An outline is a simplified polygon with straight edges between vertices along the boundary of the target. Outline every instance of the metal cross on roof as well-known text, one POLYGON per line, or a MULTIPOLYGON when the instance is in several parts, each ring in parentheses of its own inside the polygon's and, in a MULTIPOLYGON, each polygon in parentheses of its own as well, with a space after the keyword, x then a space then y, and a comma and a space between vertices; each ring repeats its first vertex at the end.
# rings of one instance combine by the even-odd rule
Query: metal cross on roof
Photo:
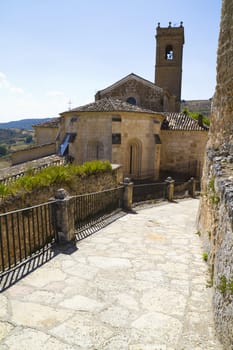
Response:
POLYGON ((70 99, 68 102, 68 107, 69 105, 68 109, 71 110, 72 101, 70 99))

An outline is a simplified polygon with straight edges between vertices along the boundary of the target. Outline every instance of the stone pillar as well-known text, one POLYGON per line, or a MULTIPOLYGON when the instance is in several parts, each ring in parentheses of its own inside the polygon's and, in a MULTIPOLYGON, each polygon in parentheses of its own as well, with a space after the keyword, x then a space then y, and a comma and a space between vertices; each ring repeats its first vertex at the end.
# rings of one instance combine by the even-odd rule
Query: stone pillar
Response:
POLYGON ((55 224, 58 236, 58 242, 62 244, 62 243, 66 243, 74 240, 75 238, 74 211, 74 207, 71 202, 71 198, 68 194, 64 189, 58 189, 56 193, 54 198, 56 201, 54 205, 55 224))
POLYGON ((196 194, 196 181, 192 176, 191 179, 189 181, 189 187, 188 191, 189 195, 193 198, 195 198, 196 194))
POLYGON ((175 181, 170 177, 168 177, 165 181, 167 185, 167 200, 169 201, 173 201, 174 195, 174 183, 175 181))
POLYGON ((130 178, 124 178, 123 183, 122 183, 124 187, 123 198, 123 209, 129 211, 133 210, 132 209, 133 197, 133 182, 131 182, 130 178))

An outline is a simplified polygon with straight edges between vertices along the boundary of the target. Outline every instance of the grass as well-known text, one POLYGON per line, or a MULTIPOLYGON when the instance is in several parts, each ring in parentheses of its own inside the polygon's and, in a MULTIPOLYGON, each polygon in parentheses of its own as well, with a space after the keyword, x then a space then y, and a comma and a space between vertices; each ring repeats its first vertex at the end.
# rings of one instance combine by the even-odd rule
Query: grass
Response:
POLYGON ((233 293, 233 279, 231 279, 227 280, 226 276, 222 275, 220 278, 220 281, 217 287, 218 290, 223 294, 227 293, 228 291, 231 296, 233 293))
POLYGON ((227 289, 227 280, 225 276, 221 276, 220 278, 220 282, 217 287, 217 288, 222 294, 226 294, 225 293, 227 289))
POLYGON ((202 117, 202 120, 203 124, 208 126, 210 125, 210 121, 208 117, 206 117, 201 114, 197 112, 192 112, 186 109, 185 109, 181 112, 183 113, 198 121, 199 117, 202 117))
POLYGON ((208 261, 208 253, 207 252, 203 252, 202 255, 203 260, 206 262, 208 261))
POLYGON ((215 188, 215 179, 213 176, 209 181, 208 186, 209 192, 208 196, 210 201, 212 204, 213 205, 218 205, 219 201, 220 201, 220 197, 217 194, 215 188))
POLYGON ((78 175, 78 177, 94 175, 110 171, 112 169, 109 161, 91 161, 85 163, 81 165, 75 165, 71 164, 64 166, 60 166, 54 165, 43 169, 37 172, 29 168, 26 173, 22 176, 16 180, 11 183, 7 184, 0 183, 0 195, 2 198, 10 194, 14 195, 15 194, 25 192, 30 192, 34 189, 45 187, 49 187, 53 185, 58 185, 75 181, 75 179, 78 175))

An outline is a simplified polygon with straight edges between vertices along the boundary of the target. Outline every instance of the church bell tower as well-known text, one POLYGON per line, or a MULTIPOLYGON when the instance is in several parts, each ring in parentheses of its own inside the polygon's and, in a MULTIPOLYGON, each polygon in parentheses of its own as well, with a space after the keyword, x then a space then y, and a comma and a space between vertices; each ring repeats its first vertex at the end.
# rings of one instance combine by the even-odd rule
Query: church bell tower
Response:
POLYGON ((164 28, 160 27, 160 23, 159 22, 156 31, 156 54, 155 77, 155 84, 160 87, 164 89, 168 89, 171 94, 176 96, 177 103, 180 104, 181 94, 182 72, 182 59, 183 55, 184 35, 184 31, 183 22, 181 22, 179 26, 172 27, 171 22, 169 22, 169 26, 164 28))

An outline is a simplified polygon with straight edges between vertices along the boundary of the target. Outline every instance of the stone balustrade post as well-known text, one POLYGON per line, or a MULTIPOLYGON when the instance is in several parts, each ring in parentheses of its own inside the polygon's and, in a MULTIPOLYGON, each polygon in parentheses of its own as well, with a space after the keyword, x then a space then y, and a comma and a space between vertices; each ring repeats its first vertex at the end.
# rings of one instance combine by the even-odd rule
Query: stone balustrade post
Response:
POLYGON ((195 181, 194 177, 190 177, 192 178, 189 180, 189 187, 188 191, 189 195, 193 198, 195 198, 196 194, 196 179, 195 181))
POLYGON ((123 199, 123 209, 129 211, 133 210, 132 209, 133 197, 133 182, 131 182, 130 178, 124 178, 122 185, 124 186, 123 199))
POLYGON ((169 201, 173 201, 174 195, 174 185, 175 181, 170 177, 168 177, 165 181, 167 185, 167 200, 169 201))
POLYGON ((56 201, 54 204, 54 209, 55 223, 58 236, 58 242, 62 244, 62 243, 66 243, 74 240, 75 238, 74 211, 74 206, 72 205, 71 198, 67 192, 63 189, 58 189, 55 194, 54 198, 56 201))

